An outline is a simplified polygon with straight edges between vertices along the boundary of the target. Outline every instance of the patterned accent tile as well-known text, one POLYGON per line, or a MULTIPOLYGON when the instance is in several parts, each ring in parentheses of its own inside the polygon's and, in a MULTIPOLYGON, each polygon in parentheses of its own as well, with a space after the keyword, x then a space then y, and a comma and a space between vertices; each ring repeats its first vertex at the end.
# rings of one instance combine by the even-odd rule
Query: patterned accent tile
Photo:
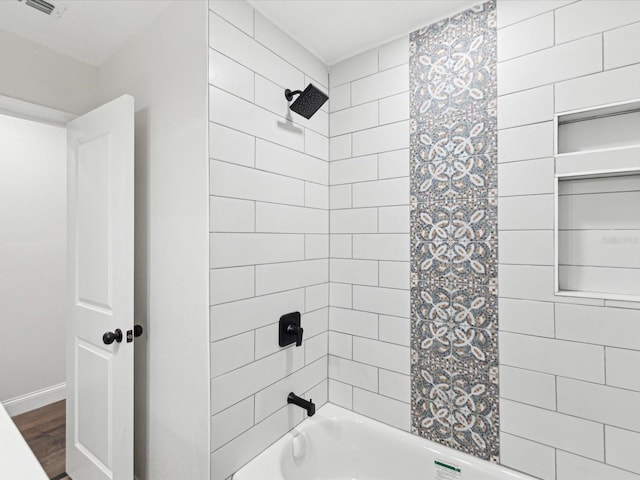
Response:
POLYGON ((498 365, 498 334, 497 330, 469 328, 451 321, 446 322, 425 322, 416 327, 417 332, 414 341, 416 349, 420 352, 421 358, 439 362, 445 362, 450 365, 460 368, 467 367, 477 369, 486 369, 498 365))
POLYGON ((414 324, 417 327, 426 322, 434 322, 447 323, 453 326, 457 326, 464 331, 471 329, 485 329, 496 331, 498 326, 498 306, 497 289, 492 286, 483 285, 451 284, 439 281, 417 282, 412 287, 412 312, 415 320, 414 324))
POLYGON ((476 199, 474 203, 464 204, 454 203, 414 204, 411 208, 411 271, 421 279, 441 280, 456 283, 495 284, 497 275, 497 198, 476 199))
POLYGON ((416 124, 411 137, 412 152, 411 157, 411 193, 420 201, 441 201, 449 199, 466 199, 497 195, 497 132, 495 111, 474 113, 447 121, 433 121, 423 124, 416 124))
POLYGON ((412 432, 421 436, 456 449, 487 460, 498 461, 499 443, 499 420, 497 375, 493 372, 477 370, 466 370, 435 362, 422 362, 412 367, 412 432))
POLYGON ((415 362, 427 361, 450 365, 459 368, 488 369, 498 366, 497 294, 494 288, 484 286, 450 285, 437 282, 418 282, 417 286, 412 287, 412 298, 411 307, 413 320, 411 327, 412 348, 416 353, 415 362))
POLYGON ((435 118, 448 119, 467 114, 497 108, 497 95, 496 68, 495 64, 486 67, 469 70, 456 71, 454 66, 449 69, 448 65, 435 67, 432 59, 426 56, 422 56, 419 61, 425 63, 425 71, 411 70, 411 94, 410 99, 411 117, 418 123, 425 123, 435 118))
POLYGON ((497 144, 496 2, 491 0, 410 34, 411 229, 411 353, 412 431, 416 434, 487 460, 499 460, 497 256, 497 144))
POLYGON ((468 10, 413 33, 410 37, 411 117, 419 123, 427 122, 429 117, 451 117, 474 111, 496 108, 497 91, 496 72, 496 29, 489 26, 495 24, 495 3, 489 2, 468 10))
POLYGON ((450 241, 462 244, 477 242, 486 242, 496 247, 497 231, 497 197, 478 198, 473 201, 461 203, 449 201, 442 203, 416 203, 411 206, 411 216, 414 223, 413 233, 417 245, 428 242, 444 243, 450 241))
POLYGON ((418 259, 412 266, 412 272, 417 274, 419 279, 432 280, 440 278, 456 282, 467 282, 490 285, 496 285, 495 275, 497 271, 497 256, 494 250, 487 243, 477 242, 462 244, 449 242, 441 245, 432 243, 424 244, 416 248, 414 253, 418 259))
MULTIPOLYGON (((462 37, 467 38, 472 37, 474 33, 481 33, 495 36, 497 25, 496 0, 491 0, 463 11, 451 17, 441 20, 423 28, 415 31, 410 34, 410 42, 416 42, 416 50, 419 47, 427 48, 433 42, 440 39, 453 41, 462 37)), ((493 62, 495 63, 495 54, 493 62)))

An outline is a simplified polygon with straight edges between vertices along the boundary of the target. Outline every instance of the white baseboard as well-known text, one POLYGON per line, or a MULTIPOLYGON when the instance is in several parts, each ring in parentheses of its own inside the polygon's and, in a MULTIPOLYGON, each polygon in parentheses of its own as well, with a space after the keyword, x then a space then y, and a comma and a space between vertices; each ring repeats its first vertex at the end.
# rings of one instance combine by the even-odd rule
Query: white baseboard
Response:
POLYGON ((66 398, 66 383, 60 383, 60 384, 49 387, 4 401, 2 404, 11 417, 13 416, 39 408, 66 398))

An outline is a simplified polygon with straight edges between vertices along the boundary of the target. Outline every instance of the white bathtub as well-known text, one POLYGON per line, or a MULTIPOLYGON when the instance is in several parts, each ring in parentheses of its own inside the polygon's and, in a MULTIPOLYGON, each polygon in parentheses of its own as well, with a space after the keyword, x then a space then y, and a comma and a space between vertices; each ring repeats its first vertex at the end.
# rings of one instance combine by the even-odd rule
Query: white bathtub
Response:
POLYGON ((306 420, 232 476, 232 480, 534 480, 528 476, 434 443, 375 421, 334 405, 328 404, 321 408, 315 416, 306 420))

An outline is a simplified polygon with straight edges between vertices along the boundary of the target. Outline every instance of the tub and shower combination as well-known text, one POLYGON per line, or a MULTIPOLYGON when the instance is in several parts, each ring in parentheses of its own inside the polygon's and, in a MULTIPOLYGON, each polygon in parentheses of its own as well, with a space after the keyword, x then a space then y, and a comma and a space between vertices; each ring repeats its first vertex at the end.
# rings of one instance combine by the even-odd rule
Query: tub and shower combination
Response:
POLYGON ((234 475, 232 480, 534 480, 529 476, 482 460, 399 430, 332 404, 325 404, 314 417, 308 418, 257 457, 234 475))

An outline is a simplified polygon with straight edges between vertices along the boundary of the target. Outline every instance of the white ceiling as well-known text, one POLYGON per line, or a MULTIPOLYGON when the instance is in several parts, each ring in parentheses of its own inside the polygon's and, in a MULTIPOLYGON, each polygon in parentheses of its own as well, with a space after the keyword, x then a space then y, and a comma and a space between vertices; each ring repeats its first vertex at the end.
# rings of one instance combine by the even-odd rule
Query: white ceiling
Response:
POLYGON ((250 4, 327 64, 331 65, 339 61, 408 33, 440 19, 479 3, 479 0, 248 0, 250 4))
POLYGON ((67 7, 60 19, 42 13, 15 0, 0 0, 0 28, 33 41, 78 60, 98 67, 130 38, 150 24, 161 11, 172 2, 165 0, 61 0, 51 0, 53 4, 61 3, 67 7))

